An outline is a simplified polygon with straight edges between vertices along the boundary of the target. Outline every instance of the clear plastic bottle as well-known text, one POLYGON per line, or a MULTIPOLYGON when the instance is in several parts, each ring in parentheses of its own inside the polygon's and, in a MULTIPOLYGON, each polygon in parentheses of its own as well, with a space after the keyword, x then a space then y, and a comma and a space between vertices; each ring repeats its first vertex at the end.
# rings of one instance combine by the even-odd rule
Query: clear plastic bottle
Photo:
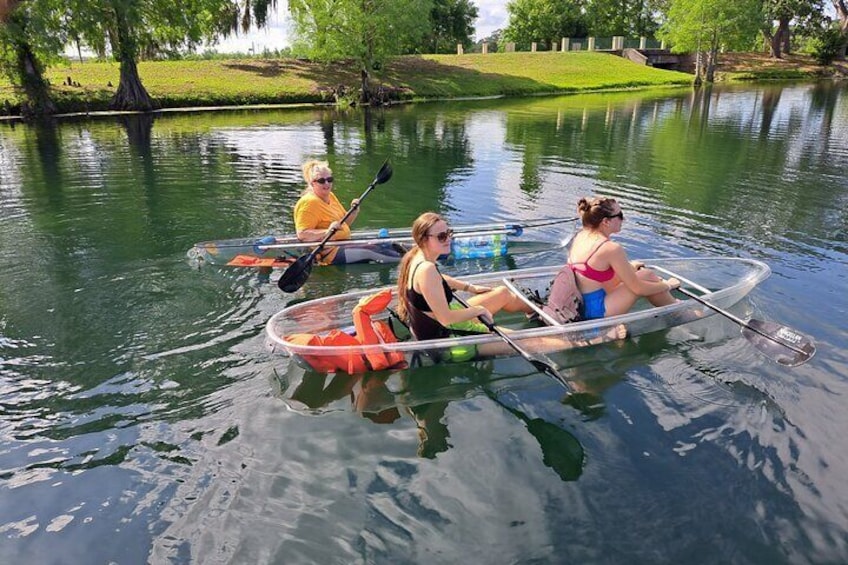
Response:
POLYGON ((507 253, 508 242, 508 238, 506 234, 493 234, 489 235, 474 236, 462 237, 464 236, 455 237, 452 242, 452 254, 455 259, 488 258, 502 256, 507 253))

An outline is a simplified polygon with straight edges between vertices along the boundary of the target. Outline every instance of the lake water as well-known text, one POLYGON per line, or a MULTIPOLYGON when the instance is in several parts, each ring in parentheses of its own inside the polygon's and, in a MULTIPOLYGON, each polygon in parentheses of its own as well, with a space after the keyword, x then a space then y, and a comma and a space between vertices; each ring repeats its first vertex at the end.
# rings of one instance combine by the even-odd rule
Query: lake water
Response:
MULTIPOLYGON (((848 89, 841 84, 724 88, 695 95, 688 90, 427 104, 362 113, 312 109, 188 114, 62 122, 54 126, 0 126, 0 563, 842 563, 848 561, 848 346, 845 329, 848 306, 848 89), (343 204, 362 193, 387 155, 395 175, 365 200, 356 228, 408 226, 422 210, 438 210, 456 224, 573 215, 580 195, 612 194, 627 216, 620 239, 634 258, 726 255, 762 259, 774 273, 732 311, 739 316, 778 321, 814 337, 819 353, 796 369, 783 368, 754 351, 733 323, 717 316, 687 327, 584 350, 565 359, 567 376, 593 391, 601 402, 590 406, 565 403, 558 383, 516 359, 327 380, 265 351, 264 323, 290 301, 394 282, 392 268, 317 269, 300 292, 287 296, 249 271, 190 267, 184 253, 196 241, 290 232, 292 206, 303 188, 298 165, 312 155, 329 158, 343 204)), ((492 261, 465 261, 445 269, 457 273, 562 263, 561 249, 492 261)), ((556 242, 564 232, 552 225, 540 237, 556 242)))

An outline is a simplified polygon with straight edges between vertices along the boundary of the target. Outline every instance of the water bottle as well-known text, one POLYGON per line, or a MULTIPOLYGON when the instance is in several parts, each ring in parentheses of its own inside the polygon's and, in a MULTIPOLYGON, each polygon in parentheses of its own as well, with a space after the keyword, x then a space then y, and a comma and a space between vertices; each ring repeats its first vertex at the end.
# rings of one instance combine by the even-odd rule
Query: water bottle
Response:
POLYGON ((490 235, 455 237, 452 241, 452 253, 455 259, 488 258, 502 256, 507 253, 508 242, 508 238, 506 234, 492 234, 490 235))

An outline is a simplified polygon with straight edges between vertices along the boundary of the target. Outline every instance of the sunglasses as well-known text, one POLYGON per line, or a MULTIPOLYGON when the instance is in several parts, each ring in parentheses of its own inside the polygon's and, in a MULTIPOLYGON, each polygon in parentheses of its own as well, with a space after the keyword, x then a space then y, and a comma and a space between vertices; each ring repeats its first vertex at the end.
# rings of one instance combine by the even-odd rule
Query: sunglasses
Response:
POLYGON ((452 229, 448 229, 447 231, 441 232, 437 234, 428 234, 427 237, 435 237, 438 242, 442 243, 446 242, 450 238, 452 238, 454 233, 452 229))
POLYGON ((620 218, 623 222, 624 218, 624 215, 622 211, 618 212, 618 213, 606 216, 607 218, 611 219, 616 218, 620 218))
POLYGON ((316 178, 312 181, 322 185, 326 183, 332 183, 334 182, 334 178, 333 176, 329 176, 325 178, 316 178))

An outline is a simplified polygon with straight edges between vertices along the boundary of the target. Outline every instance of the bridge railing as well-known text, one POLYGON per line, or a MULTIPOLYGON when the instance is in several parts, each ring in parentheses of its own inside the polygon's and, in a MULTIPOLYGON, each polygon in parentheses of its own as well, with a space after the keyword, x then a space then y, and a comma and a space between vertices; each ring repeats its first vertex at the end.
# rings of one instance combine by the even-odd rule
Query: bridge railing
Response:
MULTIPOLYGON (((665 43, 657 39, 641 37, 610 36, 612 37, 594 37, 562 38, 558 41, 532 42, 528 48, 516 48, 516 44, 510 42, 502 43, 500 49, 496 49, 486 43, 478 44, 472 47, 469 52, 480 52, 484 54, 500 50, 507 52, 524 51, 534 52, 541 51, 576 51, 621 50, 626 48, 643 49, 666 49, 665 43)), ((464 48, 458 43, 457 48, 457 54, 464 54, 464 48)))

